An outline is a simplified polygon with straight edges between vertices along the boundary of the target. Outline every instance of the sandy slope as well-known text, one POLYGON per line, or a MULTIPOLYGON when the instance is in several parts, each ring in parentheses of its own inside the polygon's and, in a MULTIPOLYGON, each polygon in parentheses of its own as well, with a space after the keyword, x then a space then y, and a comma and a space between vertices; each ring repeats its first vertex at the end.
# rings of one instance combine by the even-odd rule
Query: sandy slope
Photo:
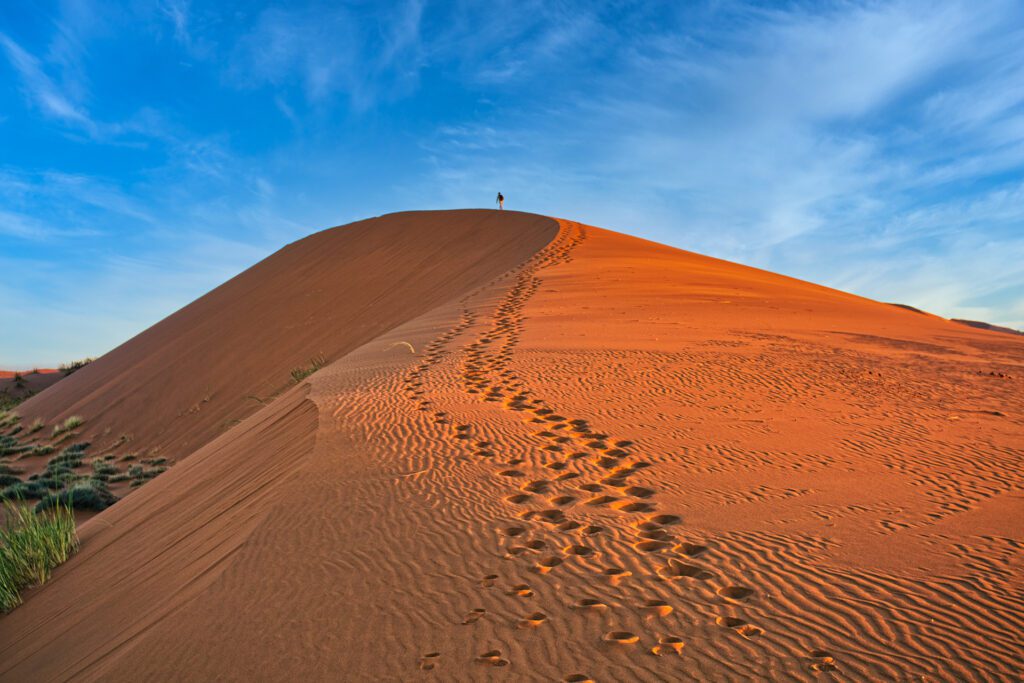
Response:
POLYGON ((556 240, 520 267, 371 339, 85 526, 83 551, 0 624, 0 674, 6 680, 490 680, 844 679, 849 680, 1014 680, 1020 677, 1024 625, 1021 577, 1024 341, 565 221, 556 240))
POLYGON ((94 442, 94 450, 117 442, 121 448, 178 460, 261 408, 261 403, 289 386, 291 369, 309 365, 310 358, 321 354, 332 361, 398 325, 507 270, 546 244, 557 230, 551 218, 508 211, 499 220, 488 210, 397 213, 319 232, 287 246, 19 407, 25 420, 41 418, 51 423, 74 414, 87 418, 82 436, 94 442))

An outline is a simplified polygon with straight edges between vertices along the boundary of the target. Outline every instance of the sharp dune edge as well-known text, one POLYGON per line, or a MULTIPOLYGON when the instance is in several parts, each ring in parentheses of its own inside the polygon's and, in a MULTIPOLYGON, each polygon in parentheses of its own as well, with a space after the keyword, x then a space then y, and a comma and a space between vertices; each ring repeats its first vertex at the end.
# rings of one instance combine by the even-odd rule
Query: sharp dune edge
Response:
POLYGON ((83 414, 98 440, 130 430, 132 443, 176 457, 180 464, 81 527, 82 550, 0 622, 0 677, 4 680, 663 680, 680 679, 1015 680, 1021 676, 1024 625, 1021 554, 1024 338, 968 327, 799 281, 567 221, 510 212, 463 211, 396 214, 320 233, 286 248, 24 404, 27 418, 83 414), (288 390, 287 372, 323 352, 333 363, 288 390), (245 396, 278 396, 264 406, 245 396))

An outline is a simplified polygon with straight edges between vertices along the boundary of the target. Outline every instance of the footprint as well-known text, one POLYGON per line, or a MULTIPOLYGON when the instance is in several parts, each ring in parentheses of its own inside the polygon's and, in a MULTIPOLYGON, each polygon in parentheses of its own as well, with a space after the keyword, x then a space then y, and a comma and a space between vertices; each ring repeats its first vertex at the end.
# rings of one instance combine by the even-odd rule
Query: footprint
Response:
POLYGON ((519 526, 510 526, 512 527, 507 527, 501 532, 505 535, 509 537, 514 537, 519 536, 526 532, 526 528, 519 526))
POLYGON ((621 581, 633 575, 631 571, 618 567, 610 567, 603 570, 602 573, 614 587, 621 583, 621 581))
POLYGON ((811 665, 811 669, 815 671, 825 672, 834 671, 838 669, 835 658, 826 651, 822 650, 812 650, 809 657, 814 660, 811 665))
POLYGON ((519 628, 537 628, 547 621, 548 617, 544 614, 539 612, 535 612, 521 620, 518 623, 519 628))
POLYGON ((586 484, 582 484, 576 488, 586 491, 593 493, 597 493, 604 490, 603 486, 599 484, 588 483, 586 484))
POLYGON ((598 496, 591 499, 586 502, 587 505, 596 506, 603 506, 608 505, 618 500, 615 496, 603 495, 602 496, 598 496))
POLYGON ((523 472, 515 469, 508 469, 497 472, 497 475, 507 477, 521 477, 526 475, 523 472))
POLYGON ((419 668, 426 671, 433 670, 437 663, 440 656, 440 652, 430 652, 422 656, 419 661, 419 668))
POLYGON ((508 665, 509 661, 503 658, 500 650, 490 650, 483 653, 476 658, 478 662, 494 666, 502 667, 508 665))
POLYGON ((562 510, 555 508, 537 511, 534 511, 532 517, 535 517, 547 523, 554 524, 558 524, 565 521, 565 514, 562 510))
POLYGON ((462 625, 469 625, 474 623, 478 621, 486 614, 486 610, 482 608, 476 608, 469 612, 466 616, 462 622, 462 625))
POLYGON ((607 610, 608 608, 607 604, 598 599, 590 598, 584 598, 576 602, 574 606, 579 609, 587 610, 602 611, 607 610))
POLYGON ((677 580, 685 578, 691 578, 701 580, 705 580, 712 577, 711 573, 696 565, 692 565, 670 560, 669 565, 659 570, 658 574, 667 580, 677 580))
POLYGON ((582 545, 572 545, 567 547, 563 550, 564 554, 585 557, 593 555, 595 552, 592 548, 582 545))
POLYGON ((708 546, 684 542, 677 546, 678 551, 690 557, 694 557, 700 555, 708 550, 708 546))
POLYGON ((763 629, 749 624, 744 624, 734 629, 736 632, 748 640, 764 634, 763 629))
POLYGON ((515 584, 505 593, 511 596, 528 598, 534 595, 533 589, 527 584, 515 584))
POLYGON ((558 506, 565 506, 572 503, 577 499, 573 496, 567 495, 562 495, 550 499, 551 503, 558 506))
POLYGON ((515 504, 521 504, 525 503, 531 499, 533 495, 525 493, 516 494, 506 497, 505 501, 515 504))
POLYGON ((623 631, 611 631, 603 635, 603 641, 616 645, 632 645, 639 642, 639 636, 631 632, 623 631))
POLYGON ((561 531, 571 531, 579 528, 583 525, 581 523, 573 520, 568 520, 557 525, 557 529, 561 531))
POLYGON ((660 656, 676 654, 680 655, 685 644, 681 638, 673 636, 667 636, 659 638, 658 644, 651 649, 651 653, 656 656, 660 656))
POLYGON ((545 493, 549 491, 551 483, 549 480, 535 480, 523 486, 522 489, 533 493, 545 493))
POLYGON ((634 546, 639 552, 659 552, 671 548, 671 544, 665 541, 653 540, 637 542, 634 546))
POLYGON ((746 587, 738 586, 726 586, 717 591, 718 595, 729 601, 736 602, 742 602, 754 594, 754 590, 746 587))
POLYGON ((558 557, 550 557, 537 562, 534 566, 533 571, 537 573, 544 574, 551 572, 555 568, 562 564, 564 560, 558 557))
POLYGON ((655 508, 651 503, 641 502, 623 502, 613 506, 621 512, 633 513, 650 512, 655 508))
POLYGON ((633 497, 642 498, 647 498, 653 495, 655 491, 649 488, 637 486, 631 486, 624 489, 625 494, 633 497))
POLYGON ((482 587, 489 588, 494 586, 495 582, 499 577, 497 574, 490 574, 482 577, 480 584, 482 587))
POLYGON ((648 519, 648 521, 663 526, 667 526, 677 524, 682 521, 679 516, 670 514, 660 514, 662 515, 657 515, 648 519))
POLYGON ((530 550, 539 551, 543 550, 547 545, 544 541, 540 540, 534 540, 526 543, 526 547, 530 549, 530 550))
POLYGON ((582 532, 585 535, 593 535, 604 532, 605 528, 600 526, 594 525, 589 525, 583 529, 582 532))
POLYGON ((665 617, 672 613, 673 607, 663 600, 653 599, 645 601, 640 607, 642 611, 651 616, 665 617))
POLYGON ((562 679, 563 683, 596 683, 592 678, 585 674, 571 674, 562 679))

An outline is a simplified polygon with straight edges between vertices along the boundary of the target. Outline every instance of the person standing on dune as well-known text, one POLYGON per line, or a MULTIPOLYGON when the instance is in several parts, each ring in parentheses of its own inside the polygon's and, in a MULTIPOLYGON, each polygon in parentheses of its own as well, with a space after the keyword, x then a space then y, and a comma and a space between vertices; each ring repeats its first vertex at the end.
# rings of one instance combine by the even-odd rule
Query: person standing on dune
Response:
POLYGON ((499 210, 503 210, 503 206, 504 198, 501 192, 499 191, 497 195, 497 197, 496 201, 499 207, 499 210))

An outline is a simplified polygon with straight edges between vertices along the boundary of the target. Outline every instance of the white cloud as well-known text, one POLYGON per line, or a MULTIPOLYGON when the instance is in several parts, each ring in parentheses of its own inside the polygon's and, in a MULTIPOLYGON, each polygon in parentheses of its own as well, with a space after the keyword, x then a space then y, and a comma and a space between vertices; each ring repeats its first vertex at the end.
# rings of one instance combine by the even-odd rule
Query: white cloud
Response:
POLYGON ((45 115, 82 129, 91 134, 95 133, 97 127, 85 110, 70 101, 45 72, 39 60, 27 52, 5 34, 0 33, 0 44, 6 53, 8 59, 19 75, 27 96, 39 109, 45 115))

